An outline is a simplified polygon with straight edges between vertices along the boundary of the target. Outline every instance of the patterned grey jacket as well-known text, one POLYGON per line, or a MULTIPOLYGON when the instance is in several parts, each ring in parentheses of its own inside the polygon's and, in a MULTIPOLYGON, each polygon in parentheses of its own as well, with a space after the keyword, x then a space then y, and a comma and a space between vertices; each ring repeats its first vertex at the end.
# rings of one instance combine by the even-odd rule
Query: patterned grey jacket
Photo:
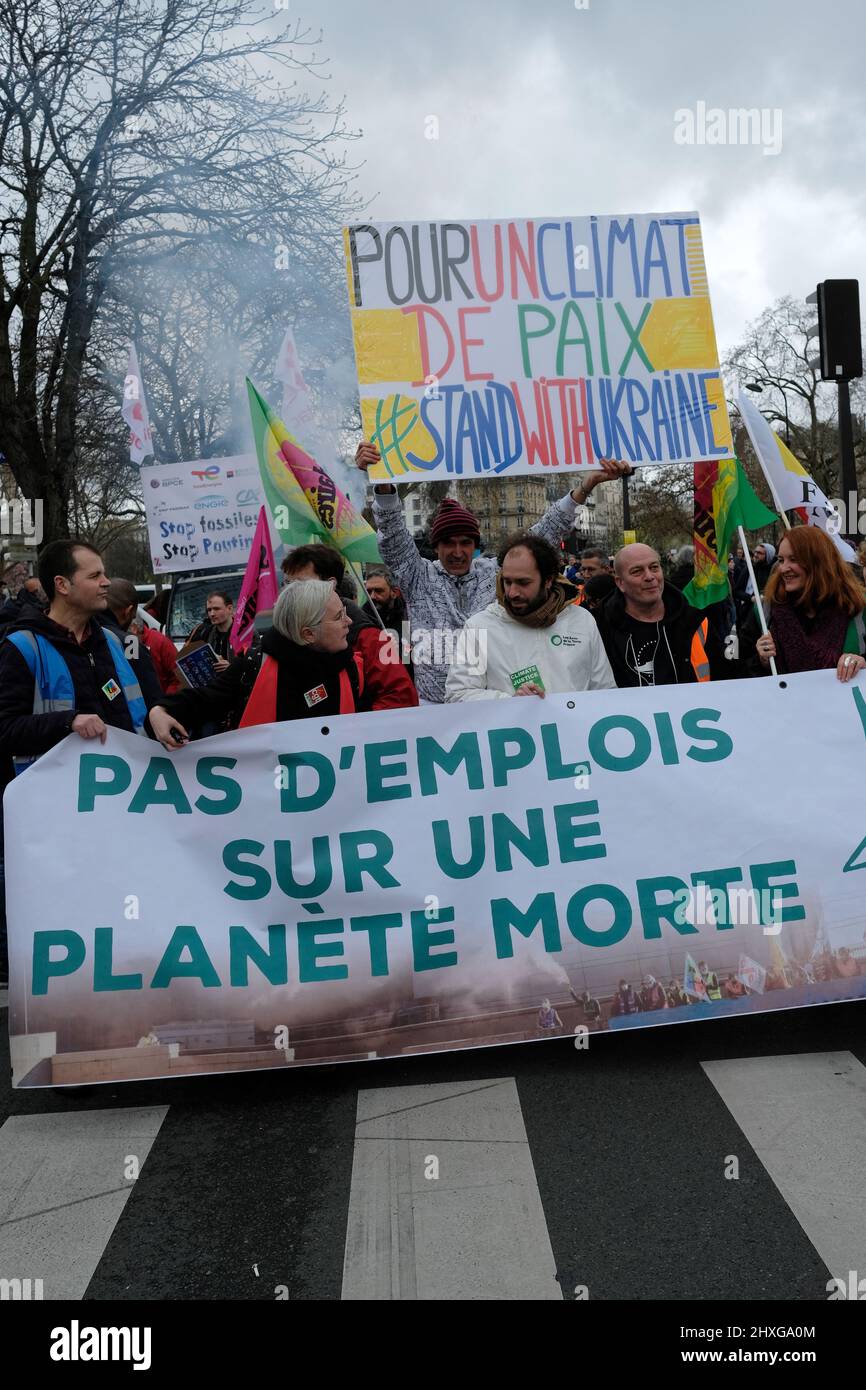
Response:
MULTIPOLYGON (((467 619, 495 601, 497 565, 495 558, 482 556, 474 559, 467 574, 457 577, 449 575, 439 562, 422 558, 406 526, 398 493, 373 492, 373 508, 382 558, 394 575, 409 609, 416 685, 421 700, 443 704, 445 682, 450 663, 447 659, 437 662, 431 659, 443 653, 443 639, 435 635, 462 629, 467 619)), ((570 492, 551 506, 531 530, 556 546, 569 532, 575 523, 575 504, 570 492)))

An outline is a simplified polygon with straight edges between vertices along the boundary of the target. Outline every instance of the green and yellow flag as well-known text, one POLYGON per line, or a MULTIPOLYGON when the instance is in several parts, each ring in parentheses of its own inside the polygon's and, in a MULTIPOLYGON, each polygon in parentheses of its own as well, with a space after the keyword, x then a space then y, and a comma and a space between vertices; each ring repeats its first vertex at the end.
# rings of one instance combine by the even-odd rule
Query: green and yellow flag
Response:
POLYGON ((311 542, 331 544, 351 563, 381 561, 375 532, 357 512, 351 502, 336 485, 323 467, 307 454, 258 392, 251 381, 246 379, 253 431, 262 482, 269 509, 282 542, 291 547, 311 542))
POLYGON ((779 520, 777 514, 769 510, 755 494, 738 459, 703 461, 694 465, 694 554, 695 575, 683 592, 689 603, 700 610, 725 599, 729 595, 728 555, 731 544, 739 526, 747 530, 755 530, 779 520))

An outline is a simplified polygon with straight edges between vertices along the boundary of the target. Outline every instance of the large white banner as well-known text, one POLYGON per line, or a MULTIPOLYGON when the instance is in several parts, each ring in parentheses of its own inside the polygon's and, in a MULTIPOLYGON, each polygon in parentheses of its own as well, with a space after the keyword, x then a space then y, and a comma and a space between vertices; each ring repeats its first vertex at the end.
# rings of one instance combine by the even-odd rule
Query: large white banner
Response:
POLYGON ((7 893, 11 954, 10 1029, 15 1084, 40 1085, 358 1059, 543 1038, 578 1030, 641 1026, 862 996, 866 846, 866 684, 842 685, 830 671, 786 678, 531 698, 300 721, 245 730, 190 745, 173 756, 147 740, 111 732, 104 748, 71 736, 13 783, 5 797, 7 893), (63 832, 49 855, 44 850, 45 807, 63 832))
POLYGON ((260 508, 264 500, 257 459, 252 454, 144 467, 140 469, 154 574, 194 569, 223 568, 245 564, 251 548, 260 508))

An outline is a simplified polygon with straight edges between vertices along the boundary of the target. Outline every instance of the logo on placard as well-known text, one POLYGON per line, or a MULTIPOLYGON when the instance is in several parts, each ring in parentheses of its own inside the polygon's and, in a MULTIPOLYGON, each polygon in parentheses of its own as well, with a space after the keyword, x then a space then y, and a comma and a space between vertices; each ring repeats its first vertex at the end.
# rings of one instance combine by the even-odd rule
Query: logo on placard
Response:
POLYGON ((229 506, 228 499, 220 494, 210 494, 202 498, 196 500, 196 506, 208 509, 219 508, 225 508, 229 506))
POLYGON ((217 465, 211 465, 206 468, 201 470, 191 470, 191 476, 202 480, 201 485, 212 482, 220 476, 220 467, 217 465))
POLYGON ((252 488, 246 488, 238 491, 236 495, 236 502, 240 505, 250 505, 260 501, 260 495, 258 491, 252 488))

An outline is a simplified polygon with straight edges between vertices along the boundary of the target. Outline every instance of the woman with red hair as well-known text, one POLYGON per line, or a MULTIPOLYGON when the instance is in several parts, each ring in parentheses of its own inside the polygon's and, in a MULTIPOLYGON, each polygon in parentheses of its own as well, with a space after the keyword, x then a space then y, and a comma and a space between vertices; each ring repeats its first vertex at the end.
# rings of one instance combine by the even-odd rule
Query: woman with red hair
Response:
POLYGON ((748 664, 751 674, 769 674, 771 657, 775 659, 780 674, 835 668, 839 680, 848 681, 866 667, 866 629, 863 622, 866 593, 828 534, 816 527, 800 526, 787 531, 779 547, 778 563, 764 591, 764 608, 769 634, 760 636, 758 618, 753 612, 744 626, 742 639, 747 650, 754 642, 754 656, 748 664))

